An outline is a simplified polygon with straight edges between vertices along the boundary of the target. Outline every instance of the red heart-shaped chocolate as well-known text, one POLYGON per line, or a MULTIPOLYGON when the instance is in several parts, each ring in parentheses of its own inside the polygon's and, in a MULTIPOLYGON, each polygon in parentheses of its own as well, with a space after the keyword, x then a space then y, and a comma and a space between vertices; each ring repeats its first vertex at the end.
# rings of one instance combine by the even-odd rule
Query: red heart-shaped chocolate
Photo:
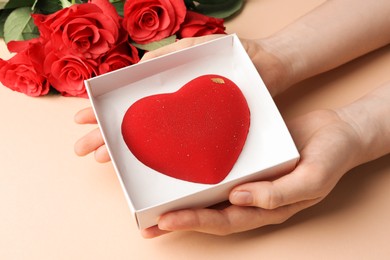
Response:
POLYGON ((147 166, 163 174, 179 179, 196 183, 213 184, 221 182, 231 170, 239 156, 245 143, 249 129, 250 121, 250 113, 247 102, 240 89, 230 79, 217 75, 204 75, 190 81, 177 91, 173 93, 157 94, 140 99, 130 106, 123 119, 122 126, 122 135, 127 146, 137 159, 147 166))

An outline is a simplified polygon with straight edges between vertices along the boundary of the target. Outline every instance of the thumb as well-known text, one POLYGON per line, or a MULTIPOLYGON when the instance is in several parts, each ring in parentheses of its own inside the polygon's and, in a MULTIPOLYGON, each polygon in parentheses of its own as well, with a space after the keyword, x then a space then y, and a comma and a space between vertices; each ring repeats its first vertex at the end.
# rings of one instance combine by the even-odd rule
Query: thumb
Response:
POLYGON ((232 190, 229 197, 230 202, 235 205, 242 206, 254 206, 259 207, 265 209, 274 209, 280 206, 285 204, 285 199, 283 193, 279 189, 273 182, 265 181, 260 182, 256 182, 244 184, 237 187, 232 190))

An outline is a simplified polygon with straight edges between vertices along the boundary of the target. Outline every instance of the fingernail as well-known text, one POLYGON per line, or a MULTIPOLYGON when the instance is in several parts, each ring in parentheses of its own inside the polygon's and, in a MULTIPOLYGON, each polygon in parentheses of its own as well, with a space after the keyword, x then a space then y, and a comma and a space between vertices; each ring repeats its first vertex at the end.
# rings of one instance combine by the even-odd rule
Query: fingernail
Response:
POLYGON ((247 191, 235 191, 231 199, 231 203, 237 205, 251 205, 253 202, 253 197, 251 193, 247 191))

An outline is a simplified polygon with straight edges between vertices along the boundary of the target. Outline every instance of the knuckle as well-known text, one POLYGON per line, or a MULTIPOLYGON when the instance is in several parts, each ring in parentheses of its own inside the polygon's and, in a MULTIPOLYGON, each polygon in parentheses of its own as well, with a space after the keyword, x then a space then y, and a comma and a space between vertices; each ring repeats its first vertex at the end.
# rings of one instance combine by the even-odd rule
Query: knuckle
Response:
POLYGON ((258 190, 260 191, 255 198, 255 203, 258 207, 266 209, 274 209, 282 205, 283 200, 283 196, 281 192, 280 192, 273 186, 272 182, 268 182, 265 186, 258 190))
POLYGON ((269 199, 268 202, 268 208, 270 209, 274 209, 280 206, 282 206, 281 205, 283 201, 283 197, 282 193, 274 189, 272 189, 270 193, 269 199))

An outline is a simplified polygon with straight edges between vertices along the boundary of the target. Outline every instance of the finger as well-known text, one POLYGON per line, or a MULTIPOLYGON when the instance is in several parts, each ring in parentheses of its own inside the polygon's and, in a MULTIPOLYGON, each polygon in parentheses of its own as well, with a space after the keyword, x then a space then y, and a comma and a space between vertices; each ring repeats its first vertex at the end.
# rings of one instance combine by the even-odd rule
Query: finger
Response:
POLYGON ((84 156, 96 150, 101 146, 104 145, 104 141, 99 128, 96 128, 80 139, 75 143, 74 149, 76 154, 80 156, 84 156))
POLYGON ((222 35, 215 34, 213 35, 209 35, 201 37, 190 37, 182 39, 176 42, 157 49, 156 50, 145 53, 141 60, 141 61, 145 61, 154 58, 173 52, 193 46, 214 39, 221 37, 222 35))
POLYGON ((321 200, 316 200, 304 201, 271 210, 264 209, 253 207, 242 207, 233 205, 223 210, 204 209, 184 210, 168 213, 162 216, 159 221, 158 226, 160 230, 173 231, 194 231, 218 235, 225 235, 250 230, 272 224, 280 224, 298 212, 319 202, 321 200))
POLYGON ((299 166, 292 172, 273 181, 264 181, 248 183, 235 187, 230 194, 229 199, 232 204, 242 206, 253 206, 265 209, 272 209, 302 201, 310 200, 319 198, 322 190, 321 188, 320 179, 316 176, 321 175, 319 169, 315 169, 312 165, 306 165, 302 161, 299 166))
POLYGON ((98 147, 95 152, 95 160, 100 163, 105 163, 110 161, 111 159, 108 152, 106 145, 101 145, 103 146, 98 147))
POLYGON ((166 234, 171 232, 159 229, 158 226, 154 226, 149 228, 141 230, 141 235, 145 238, 153 238, 166 234))
POLYGON ((74 117, 74 121, 79 124, 96 124, 97 122, 94 112, 91 106, 87 108, 83 109, 76 113, 74 117))

